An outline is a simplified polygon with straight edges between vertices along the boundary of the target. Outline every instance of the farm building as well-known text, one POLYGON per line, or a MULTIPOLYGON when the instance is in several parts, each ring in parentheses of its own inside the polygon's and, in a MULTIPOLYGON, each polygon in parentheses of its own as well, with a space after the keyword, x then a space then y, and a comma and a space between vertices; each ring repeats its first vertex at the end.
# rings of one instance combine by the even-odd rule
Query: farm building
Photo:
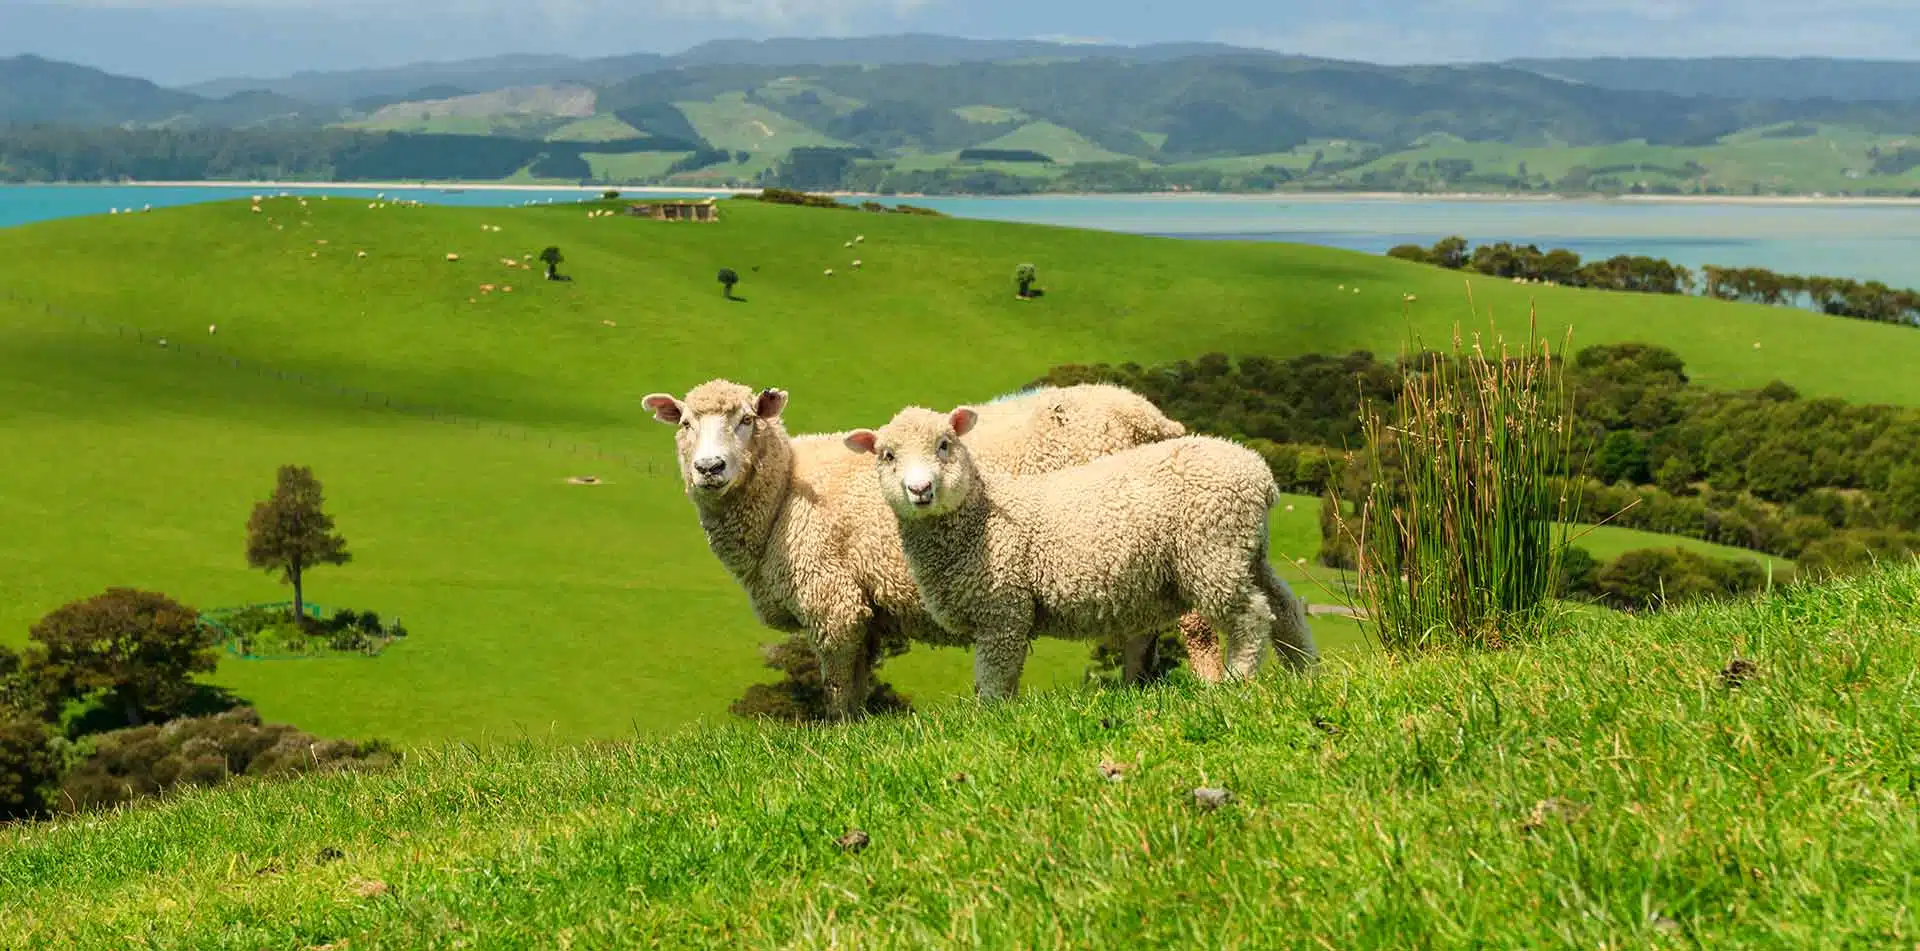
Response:
POLYGON ((633 203, 628 212, 635 216, 652 218, 658 220, 678 221, 682 220, 706 222, 718 221, 718 208, 714 199, 708 198, 700 201, 678 200, 633 203))

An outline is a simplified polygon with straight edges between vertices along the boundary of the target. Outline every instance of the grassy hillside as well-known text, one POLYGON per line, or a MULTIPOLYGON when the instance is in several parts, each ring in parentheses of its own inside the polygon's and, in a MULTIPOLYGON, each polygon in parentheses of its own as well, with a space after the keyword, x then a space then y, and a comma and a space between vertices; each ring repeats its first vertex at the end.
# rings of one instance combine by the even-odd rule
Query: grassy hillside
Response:
POLYGON ((1908 946, 1914 937, 1912 868, 1920 867, 1920 827, 1911 804, 1920 571, 1911 566, 1854 581, 1640 620, 1598 616, 1551 642, 1494 655, 1337 661, 1310 683, 1274 676, 1254 685, 1203 691, 1186 678, 1150 691, 1062 692, 987 711, 970 705, 836 730, 727 727, 659 741, 556 749, 527 745, 422 753, 394 772, 199 792, 116 815, 0 831, 0 941, 22 947, 521 947, 673 944, 682 947, 1263 947, 1422 948, 1908 946), (1195 806, 1195 787, 1227 788, 1235 799, 1213 812, 1195 806), (834 843, 857 828, 870 844, 851 854, 834 843), (1105 761, 1129 764, 1118 783, 1103 778, 1105 761))
MULTIPOLYGON (((366 201, 271 199, 257 215, 242 201, 0 230, 0 253, 37 264, 14 273, 0 305, 0 474, 0 575, 19 596, 0 601, 0 638, 13 643, 46 610, 114 583, 148 585, 204 608, 282 597, 272 578, 243 567, 243 522, 281 462, 313 465, 358 558, 312 577, 313 600, 401 617, 414 636, 376 660, 226 661, 215 679, 257 702, 266 716, 321 733, 419 741, 519 734, 607 737, 716 717, 761 670, 754 646, 771 639, 708 551, 672 473, 671 434, 640 411, 639 397, 720 376, 790 389, 789 425, 798 432, 878 424, 904 403, 944 406, 1005 393, 1061 362, 1161 362, 1210 350, 1278 354, 1363 348, 1392 353, 1409 324, 1434 338, 1471 314, 1460 275, 1374 256, 1280 244, 1187 242, 1053 228, 725 203, 720 224, 688 225, 589 215, 583 206, 518 209, 368 207, 366 201), (574 282, 552 285, 500 262, 561 246, 574 282), (1012 297, 1011 268, 1034 261, 1048 296, 1025 304, 1012 297), (740 302, 723 301, 712 275, 724 265, 741 273, 740 302), (589 489, 563 481, 586 473, 609 481, 589 489)), ((1532 298, 1551 337, 1571 323, 1579 344, 1644 339, 1670 345, 1709 386, 1752 386, 1780 377, 1809 395, 1920 405, 1920 384, 1901 369, 1920 357, 1916 332, 1776 308, 1474 282, 1473 297, 1510 331, 1523 327, 1532 298)), ((961 653, 919 651, 889 666, 889 678, 920 699, 966 692, 968 659, 961 653)), ((1311 504, 1275 513, 1276 552, 1310 559, 1317 544, 1311 504)), ((1045 644, 1032 683, 1072 682, 1084 667, 1084 646, 1045 644)), ((1333 649, 1353 642, 1352 626, 1322 618, 1315 627, 1333 649)))

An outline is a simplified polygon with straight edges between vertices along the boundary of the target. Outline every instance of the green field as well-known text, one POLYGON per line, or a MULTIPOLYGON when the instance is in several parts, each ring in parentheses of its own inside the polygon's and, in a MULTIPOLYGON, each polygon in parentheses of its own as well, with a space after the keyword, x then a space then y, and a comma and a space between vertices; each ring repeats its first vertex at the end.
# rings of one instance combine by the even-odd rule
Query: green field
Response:
POLYGON ((978 149, 1029 150, 1046 155, 1056 163, 1068 165, 1085 162, 1120 161, 1139 161, 1134 158, 1104 149, 1073 130, 1048 122, 1031 122, 1007 134, 981 144, 978 149))
POLYGON ((614 116, 602 114, 571 121, 549 132, 546 137, 551 141, 602 142, 641 137, 644 133, 614 116))
POLYGON ((1376 655, 1336 660, 1310 682, 1273 674, 1255 684, 1204 690, 1183 674, 1149 691, 1063 691, 986 711, 970 704, 825 731, 736 724, 655 741, 556 748, 527 744, 421 752, 393 771, 201 791, 121 813, 0 831, 0 943, 19 948, 454 948, 458 947, 985 948, 1907 948, 1915 941, 1920 832, 1912 791, 1920 570, 1911 565, 1861 579, 1636 620, 1604 614, 1534 647, 1395 663, 1376 655), (1196 787, 1226 788, 1235 798, 1214 812, 1196 807, 1196 787), (856 828, 869 842, 857 855, 835 843, 856 828), (1117 783, 1103 777, 1107 761, 1130 765, 1117 783))
POLYGON ((784 153, 794 148, 813 146, 836 146, 844 144, 763 106, 746 101, 744 93, 723 94, 712 101, 687 101, 675 103, 702 137, 715 148, 737 151, 784 153))
POLYGON ((1846 127, 1819 127, 1815 134, 1781 138, 1762 129, 1733 134, 1710 146, 1686 147, 1651 145, 1641 141, 1582 147, 1559 145, 1530 147, 1442 138, 1416 148, 1391 152, 1337 176, 1339 180, 1354 182, 1368 172, 1386 170, 1397 164, 1448 159, 1472 160, 1476 174, 1517 174, 1523 167, 1530 176, 1559 180, 1575 168, 1606 169, 1605 174, 1630 182, 1679 185, 1702 177, 1679 171, 1690 161, 1706 169, 1705 181, 1739 192, 1754 186, 1805 192, 1858 190, 1869 183, 1877 187, 1920 187, 1920 169, 1898 176, 1873 175, 1870 149, 1889 150, 1907 141, 1901 138, 1869 135, 1846 127))
MULTIPOLYGON (((282 598, 285 589, 243 565, 243 521, 282 462, 313 466, 357 555, 354 564, 313 575, 313 600, 401 617, 414 635, 379 658, 225 663, 216 676, 276 719, 325 735, 382 736, 406 742, 512 736, 611 737, 718 718, 747 682, 767 677, 754 648, 771 639, 706 547, 673 473, 670 431, 647 418, 637 400, 718 376, 789 389, 795 432, 877 424, 908 402, 939 406, 1000 395, 1062 362, 1158 362, 1208 352, 1288 354, 1364 347, 1391 354, 1409 324, 1436 339, 1455 320, 1473 321, 1461 275, 1375 256, 1280 244, 1177 241, 1043 227, 725 203, 720 224, 687 225, 588 215, 583 205, 518 209, 369 207, 365 201, 274 199, 256 216, 243 201, 0 230, 0 252, 36 265, 15 270, 0 304, 0 474, 0 572, 13 596, 0 601, 0 639, 17 644, 32 621, 59 604, 115 584, 147 585, 204 608, 282 598), (551 285, 499 260, 562 246, 573 283, 551 285), (1009 272, 1021 260, 1039 264, 1044 300, 1015 302, 1009 272), (723 301, 712 275, 723 265, 739 271, 741 304, 723 301), (564 484, 582 473, 609 480, 601 487, 564 484), (117 336, 109 325, 140 328, 144 340, 117 336)), ((1920 333, 1779 308, 1510 285, 1474 281, 1475 302, 1517 332, 1535 299, 1549 336, 1572 323, 1578 344, 1644 339, 1670 345, 1707 386, 1754 386, 1780 377, 1809 395, 1920 405, 1920 383, 1902 369, 1920 354, 1920 333)), ((918 651, 888 665, 886 676, 918 698, 965 693, 970 682, 963 653, 918 651)), ((1081 676, 1085 646, 1047 643, 1034 661, 1029 684, 1062 684, 1081 676)), ((1318 544, 1310 505, 1275 514, 1276 550, 1310 559, 1318 544)), ((1315 625, 1334 652, 1355 640, 1351 625, 1322 617, 1315 625)))

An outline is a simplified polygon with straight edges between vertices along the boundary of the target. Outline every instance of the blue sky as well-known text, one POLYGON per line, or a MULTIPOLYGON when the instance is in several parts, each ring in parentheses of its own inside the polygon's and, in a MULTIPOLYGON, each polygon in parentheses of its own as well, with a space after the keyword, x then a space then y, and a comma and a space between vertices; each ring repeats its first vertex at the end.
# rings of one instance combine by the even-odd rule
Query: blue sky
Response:
POLYGON ((717 37, 811 36, 916 31, 983 37, 1072 38, 1136 43, 1166 40, 1216 40, 1310 54, 1393 63, 1502 59, 1521 56, 1648 55, 1817 55, 1920 59, 1920 2, 1901 0, 1352 0, 1306 3, 1289 0, 743 0, 0 0, 0 55, 30 52, 175 84, 231 75, 282 75, 301 69, 339 69, 523 52, 599 55, 639 51, 673 51, 717 37))

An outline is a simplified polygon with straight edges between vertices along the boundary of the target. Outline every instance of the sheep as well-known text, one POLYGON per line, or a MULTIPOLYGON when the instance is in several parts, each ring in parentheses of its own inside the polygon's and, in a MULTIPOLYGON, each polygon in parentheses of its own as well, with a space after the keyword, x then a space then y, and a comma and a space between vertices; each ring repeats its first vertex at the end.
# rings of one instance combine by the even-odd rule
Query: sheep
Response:
POLYGON ((213 324, 209 324, 208 331, 209 335, 215 335, 217 331, 217 325, 213 324))
POLYGON ((824 276, 830 277, 834 275, 834 270, 830 268, 824 269, 824 276))
POLYGON ((849 450, 873 455, 879 489, 895 517, 911 575, 937 625, 975 646, 975 691, 985 701, 1016 696, 1030 640, 1037 635, 1082 640, 1157 628, 1192 612, 1221 634, 1227 676, 1243 680, 1257 673, 1265 634, 1288 667, 1304 669, 1317 658, 1302 602, 1268 564, 1268 511, 1280 498, 1271 471, 1259 454, 1227 440, 1191 435, 1144 444, 1050 472, 1013 476, 979 466, 966 437, 980 420, 978 411, 964 405, 947 414, 910 406, 879 430, 856 430, 844 438, 849 450))
MULTIPOLYGON (((684 400, 659 392, 641 401, 660 423, 677 426, 677 456, 684 487, 714 554, 746 592, 760 622, 778 631, 806 634, 819 655, 831 714, 836 720, 857 717, 864 711, 873 665, 885 649, 899 650, 909 640, 952 645, 967 643, 938 628, 922 605, 869 460, 845 450, 843 433, 788 436, 781 417, 789 398, 783 389, 754 390, 721 378, 693 387, 684 400)), ((981 406, 973 442, 980 465, 999 471, 1037 471, 1075 464, 1127 446, 1180 436, 1186 431, 1138 394, 1115 386, 1085 385, 1016 394, 981 406)), ((1182 628, 1196 672, 1218 668, 1217 649, 1210 630, 1196 617, 1192 630, 1182 628)), ((1128 682, 1141 680, 1158 634, 1137 636, 1126 652, 1128 682)))

